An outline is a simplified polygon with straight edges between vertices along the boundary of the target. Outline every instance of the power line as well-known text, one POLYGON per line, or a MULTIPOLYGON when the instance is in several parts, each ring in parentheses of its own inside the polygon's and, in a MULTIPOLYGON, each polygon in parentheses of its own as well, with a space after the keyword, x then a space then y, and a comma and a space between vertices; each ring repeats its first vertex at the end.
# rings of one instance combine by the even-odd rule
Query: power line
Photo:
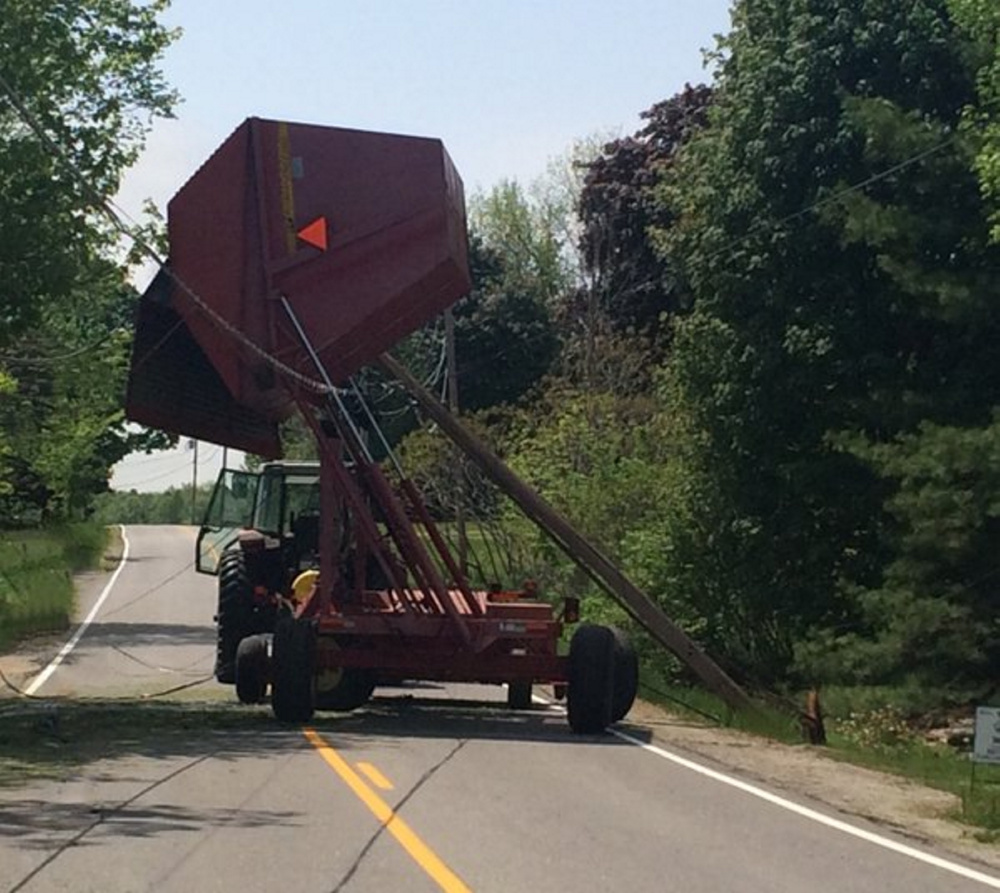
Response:
POLYGON ((44 365, 60 363, 80 356, 95 350, 110 340, 115 333, 114 329, 92 343, 65 354, 54 356, 41 356, 29 357, 7 354, 0 354, 0 362, 15 365, 44 365))
POLYGON ((187 470, 190 463, 185 457, 178 457, 183 459, 182 463, 176 467, 149 477, 134 481, 127 485, 128 489, 133 489, 138 486, 154 482, 168 477, 173 475, 177 475, 187 470))
POLYGON ((218 327, 271 366, 300 385, 316 393, 327 394, 330 388, 324 383, 302 374, 270 353, 251 339, 238 328, 215 311, 211 306, 172 270, 166 260, 145 239, 126 224, 122 219, 120 210, 96 189, 68 155, 49 135, 5 77, 0 72, 0 86, 22 121, 54 156, 63 163, 74 179, 90 197, 96 209, 102 213, 116 230, 132 242, 144 256, 155 263, 194 304, 218 327))
MULTIPOLYGON (((956 143, 963 134, 958 130, 941 141, 908 157, 893 165, 862 180, 820 198, 803 208, 765 225, 775 230, 824 206, 838 202, 848 196, 865 190, 869 187, 889 178, 900 172, 933 156, 956 143)), ((751 238, 753 234, 748 231, 707 256, 707 262, 713 261, 751 238)), ((980 110, 991 110, 996 107, 1000 107, 1000 97, 980 103, 980 110)))
MULTIPOLYGON (((191 464, 189 459, 183 454, 170 454, 166 458, 174 458, 181 459, 182 463, 176 467, 137 481, 132 482, 126 486, 130 489, 132 489, 139 485, 147 484, 185 471, 191 464)), ((212 463, 221 450, 220 446, 216 445, 214 449, 205 456, 198 459, 198 467, 212 463)), ((188 486, 187 482, 179 485, 182 488, 188 486)))

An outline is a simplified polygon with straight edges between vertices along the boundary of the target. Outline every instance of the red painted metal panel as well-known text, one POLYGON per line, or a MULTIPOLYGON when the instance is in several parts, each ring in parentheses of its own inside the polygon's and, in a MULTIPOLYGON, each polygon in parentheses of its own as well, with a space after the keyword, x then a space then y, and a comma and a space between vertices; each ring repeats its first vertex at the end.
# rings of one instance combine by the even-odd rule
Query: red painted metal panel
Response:
MULTIPOLYGON (((282 362, 313 378, 316 373, 275 299, 283 294, 289 301, 334 381, 342 381, 470 290, 462 184, 439 140, 248 118, 173 198, 167 211, 172 267, 178 278, 221 317, 282 362), (325 219, 327 250, 316 247, 323 225, 325 219), (305 228, 309 240, 297 237, 305 228)), ((272 368, 214 322, 182 289, 175 289, 173 304, 237 401, 269 419, 281 419, 291 410, 291 398, 272 368)))

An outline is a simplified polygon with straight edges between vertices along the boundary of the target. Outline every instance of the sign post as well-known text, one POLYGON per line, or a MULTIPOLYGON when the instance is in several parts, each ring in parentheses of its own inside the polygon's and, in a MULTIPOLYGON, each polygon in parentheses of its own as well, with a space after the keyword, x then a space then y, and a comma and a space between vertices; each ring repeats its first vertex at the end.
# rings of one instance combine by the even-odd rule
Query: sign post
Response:
POLYGON ((975 780, 975 769, 977 763, 1000 764, 1000 707, 991 707, 981 706, 976 708, 974 739, 971 766, 970 791, 970 798, 974 792, 975 780))
POLYGON ((987 707, 981 706, 976 708, 975 730, 973 752, 973 761, 979 762, 1000 764, 1000 707, 987 707))

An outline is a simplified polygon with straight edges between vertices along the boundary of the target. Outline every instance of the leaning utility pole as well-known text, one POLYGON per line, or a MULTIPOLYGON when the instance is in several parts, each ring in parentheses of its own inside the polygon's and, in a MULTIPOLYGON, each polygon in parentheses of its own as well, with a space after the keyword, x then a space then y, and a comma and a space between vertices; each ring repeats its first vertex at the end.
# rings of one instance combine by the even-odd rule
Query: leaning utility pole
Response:
POLYGON ((634 619, 696 674, 707 687, 734 709, 744 709, 752 703, 739 685, 720 667, 641 590, 625 577, 617 567, 574 529, 568 521, 522 480, 494 453, 464 426, 399 363, 388 354, 382 354, 377 364, 401 383, 427 414, 454 443, 555 542, 557 546, 596 583, 618 601, 634 619))

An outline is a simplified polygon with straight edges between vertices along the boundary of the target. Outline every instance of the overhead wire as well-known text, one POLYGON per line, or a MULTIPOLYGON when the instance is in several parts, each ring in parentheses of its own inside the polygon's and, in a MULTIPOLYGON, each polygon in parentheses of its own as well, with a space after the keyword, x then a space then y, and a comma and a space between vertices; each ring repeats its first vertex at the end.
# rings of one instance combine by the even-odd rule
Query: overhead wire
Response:
MULTIPOLYGON (((132 219, 129 214, 94 188, 72 160, 51 137, 31 112, 18 93, 0 71, 0 86, 22 121, 67 168, 77 182, 89 195, 96 208, 108 218, 114 228, 127 238, 150 260, 157 264, 188 298, 220 328, 264 361, 302 386, 317 393, 327 393, 329 389, 325 383, 302 374, 257 344, 238 328, 219 314, 170 268, 166 260, 140 235, 124 223, 123 218, 132 219)), ((961 134, 957 131, 946 139, 856 183, 843 188, 819 199, 807 206, 772 223, 774 227, 782 226, 810 212, 864 189, 932 156, 954 143, 961 134)), ((748 232, 712 253, 708 259, 715 259, 751 238, 752 234, 748 232)), ((988 108, 1000 103, 999 98, 983 104, 988 108)))
POLYGON ((269 365, 302 387, 319 394, 329 394, 329 387, 324 383, 301 373, 260 346, 235 325, 218 313, 170 267, 167 261, 145 238, 124 222, 121 209, 96 189, 68 155, 34 116, 19 94, 0 71, 0 86, 22 121, 54 156, 64 165, 77 183, 88 195, 96 210, 105 216, 116 230, 125 237, 148 259, 157 264, 185 296, 193 302, 216 326, 269 365))
POLYGON ((94 342, 64 354, 53 356, 25 356, 14 354, 0 354, 0 362, 15 365, 45 365, 61 363, 78 357, 93 351, 107 343, 114 335, 117 330, 111 330, 94 342))
MULTIPOLYGON (((192 461, 183 454, 172 453, 162 457, 149 457, 145 460, 136 460, 136 464, 141 464, 145 461, 150 461, 162 458, 178 459, 182 461, 176 467, 139 480, 129 482, 128 489, 133 489, 138 486, 148 484, 182 472, 192 465, 192 461)), ((203 457, 199 456, 197 463, 199 467, 211 463, 220 452, 221 446, 215 445, 214 449, 203 457)), ((187 486, 186 481, 180 486, 187 486)))

